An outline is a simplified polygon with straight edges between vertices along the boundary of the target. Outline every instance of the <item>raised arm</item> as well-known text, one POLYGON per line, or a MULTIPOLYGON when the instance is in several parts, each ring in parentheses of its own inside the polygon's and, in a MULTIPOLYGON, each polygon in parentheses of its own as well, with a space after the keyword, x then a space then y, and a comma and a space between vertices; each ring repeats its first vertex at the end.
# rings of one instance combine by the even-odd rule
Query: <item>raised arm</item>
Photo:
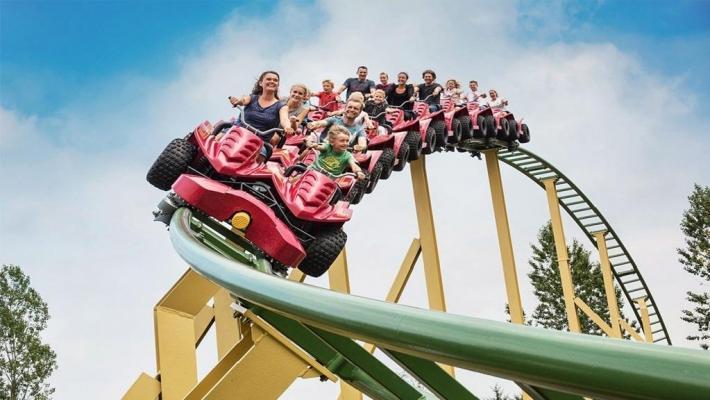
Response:
POLYGON ((251 96, 243 96, 239 97, 229 96, 228 98, 233 107, 240 106, 245 106, 249 104, 251 100, 251 96))

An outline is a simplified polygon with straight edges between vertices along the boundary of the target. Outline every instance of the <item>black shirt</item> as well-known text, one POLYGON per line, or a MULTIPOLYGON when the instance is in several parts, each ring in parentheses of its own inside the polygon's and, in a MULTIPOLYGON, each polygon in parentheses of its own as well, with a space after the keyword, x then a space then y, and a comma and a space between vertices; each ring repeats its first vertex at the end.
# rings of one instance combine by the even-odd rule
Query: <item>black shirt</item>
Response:
MULTIPOLYGON (((386 95, 388 104, 395 106, 402 106, 402 104, 408 101, 413 96, 414 92, 414 86, 408 83, 405 87, 405 92, 400 94, 396 92, 397 86, 393 85, 386 91, 386 95)), ((413 110, 413 104, 414 103, 410 102, 401 107, 405 110, 413 110)))
POLYGON ((443 87, 437 83, 433 83, 430 85, 422 84, 418 85, 419 93, 419 99, 423 101, 426 97, 434 93, 435 88, 442 88, 436 96, 429 97, 426 101, 427 104, 440 104, 440 99, 441 91, 443 91, 443 87))

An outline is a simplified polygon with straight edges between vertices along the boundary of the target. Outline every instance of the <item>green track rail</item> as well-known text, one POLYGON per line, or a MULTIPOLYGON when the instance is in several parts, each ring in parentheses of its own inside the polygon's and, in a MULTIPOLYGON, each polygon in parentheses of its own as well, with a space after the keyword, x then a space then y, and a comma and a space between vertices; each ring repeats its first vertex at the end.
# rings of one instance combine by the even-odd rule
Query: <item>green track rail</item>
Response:
POLYGON ((547 330, 432 311, 344 294, 313 286, 282 279, 267 273, 270 268, 257 250, 234 242, 225 228, 213 222, 195 220, 188 209, 179 209, 171 219, 170 236, 176 250, 197 272, 233 293, 246 306, 255 310, 276 326, 280 315, 296 331, 290 332, 283 324, 279 329, 334 372, 376 399, 406 398, 419 399, 421 394, 385 368, 352 340, 361 340, 375 344, 407 369, 442 398, 476 398, 453 380, 438 383, 436 376, 443 377, 434 363, 438 362, 515 381, 537 399, 563 399, 581 396, 609 399, 710 399, 710 356, 703 351, 645 344, 622 340, 547 330))
POLYGON ((558 193, 559 203, 568 214, 577 224, 596 247, 596 240, 593 233, 597 231, 608 231, 605 239, 613 274, 620 287, 633 309, 639 325, 641 321, 640 313, 636 299, 646 298, 648 302, 649 316, 654 342, 664 342, 671 345, 671 340, 656 303, 635 262, 617 234, 602 214, 579 188, 573 182, 550 163, 530 151, 519 148, 513 151, 504 150, 498 151, 498 159, 511 166, 532 180, 544 189, 543 179, 557 178, 555 185, 558 193))

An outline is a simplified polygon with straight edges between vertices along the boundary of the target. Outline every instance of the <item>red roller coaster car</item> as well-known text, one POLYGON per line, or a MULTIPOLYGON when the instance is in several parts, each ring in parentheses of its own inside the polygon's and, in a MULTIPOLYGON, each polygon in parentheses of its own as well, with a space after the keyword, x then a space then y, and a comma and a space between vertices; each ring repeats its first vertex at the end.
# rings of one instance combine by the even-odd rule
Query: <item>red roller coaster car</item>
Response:
MULTIPOLYGON (((341 227, 352 215, 348 202, 339 200, 342 196, 339 183, 319 172, 305 169, 300 176, 290 176, 297 168, 293 168, 296 152, 287 149, 278 152, 278 161, 258 162, 257 158, 264 144, 260 137, 248 129, 234 126, 218 139, 211 124, 205 121, 185 138, 173 140, 158 158, 146 175, 149 182, 160 189, 173 191, 161 204, 160 210, 156 212, 156 219, 166 222, 178 206, 187 205, 223 222, 228 222, 271 258, 274 268, 283 272, 287 266, 297 267, 310 276, 319 276, 327 270, 345 245, 347 237, 341 227)), ((338 179, 346 186, 352 187, 355 177, 348 175, 338 179)))

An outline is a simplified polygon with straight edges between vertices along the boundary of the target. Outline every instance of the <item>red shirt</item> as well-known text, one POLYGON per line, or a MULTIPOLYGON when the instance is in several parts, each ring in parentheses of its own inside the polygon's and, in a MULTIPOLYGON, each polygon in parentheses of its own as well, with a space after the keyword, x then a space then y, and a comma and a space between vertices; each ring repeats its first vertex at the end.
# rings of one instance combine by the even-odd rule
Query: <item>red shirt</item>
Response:
POLYGON ((338 103, 334 100, 336 100, 336 94, 333 92, 328 93, 326 92, 319 92, 314 95, 319 98, 319 105, 328 111, 335 111, 339 109, 338 103))

